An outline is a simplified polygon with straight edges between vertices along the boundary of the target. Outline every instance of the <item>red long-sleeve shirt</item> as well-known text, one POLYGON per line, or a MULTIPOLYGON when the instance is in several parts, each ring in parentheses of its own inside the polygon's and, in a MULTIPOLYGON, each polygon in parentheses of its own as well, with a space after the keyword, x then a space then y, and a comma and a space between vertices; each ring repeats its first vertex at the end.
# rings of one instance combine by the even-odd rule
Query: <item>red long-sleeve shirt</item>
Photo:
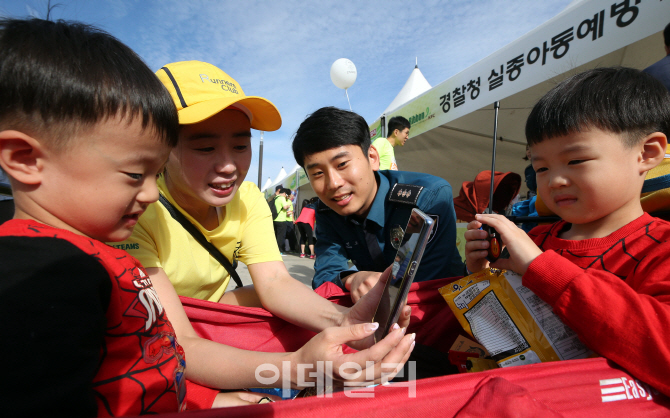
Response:
POLYGON ((617 363, 641 380, 646 382, 665 394, 670 396, 670 222, 654 218, 646 214, 606 237, 577 241, 560 239, 557 235, 569 225, 562 221, 551 225, 535 227, 529 234, 534 241, 544 252, 532 262, 523 278, 523 284, 548 303, 567 325, 575 331, 586 345, 599 354, 617 363))

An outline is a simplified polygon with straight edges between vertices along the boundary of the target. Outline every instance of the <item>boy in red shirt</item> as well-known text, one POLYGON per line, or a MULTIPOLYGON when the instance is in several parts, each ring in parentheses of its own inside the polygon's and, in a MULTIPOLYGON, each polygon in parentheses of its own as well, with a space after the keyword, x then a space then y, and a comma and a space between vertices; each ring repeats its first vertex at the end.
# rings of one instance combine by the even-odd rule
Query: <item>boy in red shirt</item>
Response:
POLYGON ((531 152, 531 162, 537 174, 538 193, 549 208, 563 220, 552 225, 538 226, 527 234, 501 215, 478 215, 465 232, 467 270, 474 272, 488 267, 486 232, 479 229, 484 223, 493 227, 499 232, 510 254, 510 259, 500 259, 489 266, 515 271, 523 276, 523 283, 547 303, 590 349, 624 367, 632 374, 670 396, 670 340, 666 331, 670 328, 670 223, 651 216, 642 210, 640 196, 646 173, 664 159, 670 129, 670 95, 660 82, 637 70, 626 68, 599 68, 575 75, 557 85, 538 102, 530 113, 526 126, 526 136, 531 152))
POLYGON ((126 253, 103 244, 127 238, 145 207, 159 198, 155 180, 177 139, 178 123, 176 111, 164 87, 136 54, 112 36, 82 24, 33 20, 0 20, 0 165, 10 178, 15 201, 15 218, 0 226, 0 333, 3 337, 0 354, 6 361, 0 399, 8 416, 60 415, 65 416, 127 415, 183 410, 185 406, 185 355, 175 338, 175 332, 142 266, 126 253))

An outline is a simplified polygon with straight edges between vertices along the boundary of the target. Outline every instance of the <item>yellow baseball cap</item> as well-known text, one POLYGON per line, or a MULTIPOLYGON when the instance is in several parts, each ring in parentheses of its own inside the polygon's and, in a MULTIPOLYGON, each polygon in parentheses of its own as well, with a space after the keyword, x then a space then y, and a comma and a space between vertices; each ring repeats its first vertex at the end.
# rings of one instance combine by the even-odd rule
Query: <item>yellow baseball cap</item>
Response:
POLYGON ((274 104, 264 98, 253 96, 246 96, 236 80, 214 65, 199 61, 183 61, 165 65, 155 73, 160 80, 167 88, 177 106, 180 124, 184 125, 197 123, 209 118, 222 110, 232 106, 246 113, 251 122, 251 128, 266 131, 274 131, 279 129, 282 123, 280 114, 274 104))

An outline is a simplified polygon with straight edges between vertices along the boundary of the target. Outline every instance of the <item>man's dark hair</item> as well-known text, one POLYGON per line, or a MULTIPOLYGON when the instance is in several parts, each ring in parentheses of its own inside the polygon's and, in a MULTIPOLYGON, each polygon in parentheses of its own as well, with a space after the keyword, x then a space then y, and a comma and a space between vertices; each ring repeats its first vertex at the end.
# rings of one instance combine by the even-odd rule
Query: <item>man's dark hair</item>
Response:
POLYGON ((275 193, 279 191, 281 192, 282 188, 283 190, 283 185, 277 185, 275 189, 275 193))
POLYGON ((70 138, 79 130, 94 126, 98 122, 119 116, 128 124, 136 117, 141 117, 143 129, 150 128, 170 146, 176 146, 179 126, 176 108, 167 90, 137 54, 117 39, 102 30, 81 23, 60 21, 55 22, 38 19, 0 19, 0 130, 13 129, 33 134, 39 134, 52 146, 59 149, 66 147, 70 138))
POLYGON ((595 128, 615 134, 621 134, 626 146, 632 147, 648 134, 655 132, 661 132, 670 137, 670 95, 662 83, 653 77, 636 69, 621 67, 613 68, 597 68, 574 75, 558 84, 542 97, 534 107, 527 120, 525 131, 528 144, 532 145, 557 136, 563 136, 586 129, 595 128))
POLYGON ((670 22, 665 28, 663 34, 664 32, 664 42, 666 46, 670 47, 670 22))
POLYGON ((388 133, 387 137, 390 137, 394 132, 397 129, 402 132, 406 128, 411 128, 409 121, 405 118, 401 116, 394 116, 389 120, 388 125, 388 133))
POLYGON ((331 107, 324 107, 309 115, 300 125, 294 137, 292 147, 295 159, 300 166, 304 168, 304 157, 334 148, 349 145, 358 145, 366 157, 371 144, 368 126, 364 118, 353 112, 331 107))

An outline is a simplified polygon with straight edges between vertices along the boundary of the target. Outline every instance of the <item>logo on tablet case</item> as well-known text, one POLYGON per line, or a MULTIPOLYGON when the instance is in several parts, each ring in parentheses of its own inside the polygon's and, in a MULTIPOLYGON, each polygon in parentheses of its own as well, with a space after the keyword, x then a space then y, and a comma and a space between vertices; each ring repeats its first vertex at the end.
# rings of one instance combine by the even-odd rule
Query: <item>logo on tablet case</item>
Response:
POLYGON ((404 236, 404 232, 402 227, 400 225, 396 225, 391 229, 390 234, 390 241, 393 248, 397 250, 402 242, 404 236))

